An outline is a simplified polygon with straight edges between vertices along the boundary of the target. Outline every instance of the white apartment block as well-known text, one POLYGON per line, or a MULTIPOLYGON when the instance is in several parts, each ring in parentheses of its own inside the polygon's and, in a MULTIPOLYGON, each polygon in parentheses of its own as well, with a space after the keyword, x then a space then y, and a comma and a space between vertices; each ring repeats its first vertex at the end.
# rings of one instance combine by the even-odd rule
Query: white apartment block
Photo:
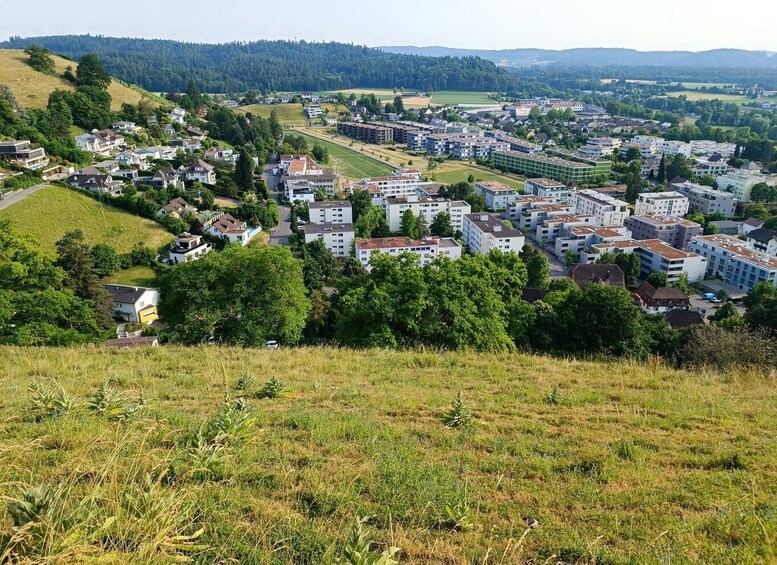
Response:
POLYGON ((568 202, 570 191, 564 184, 554 180, 543 178, 525 179, 524 195, 532 195, 544 198, 550 198, 553 202, 564 203, 568 202))
POLYGON ((736 143, 721 143, 710 140, 692 140, 690 143, 693 155, 707 155, 720 154, 723 158, 728 158, 732 157, 736 149, 736 143))
POLYGON ((474 253, 486 254, 495 249, 505 252, 511 251, 519 253, 524 245, 525 239, 523 235, 519 230, 505 226, 496 215, 483 213, 469 214, 464 217, 463 234, 464 247, 474 253))
POLYGON ((622 140, 610 137, 595 137, 588 139, 585 146, 579 148, 578 152, 592 158, 601 158, 612 154, 620 148, 622 144, 622 140))
POLYGON ((762 182, 772 186, 777 185, 777 175, 770 175, 762 174, 759 167, 753 168, 743 168, 726 173, 716 177, 716 180, 719 190, 731 192, 739 201, 750 201, 752 187, 762 182))
POLYGON ((314 224, 352 224, 352 207, 350 202, 346 200, 339 200, 337 201, 329 201, 313 202, 308 205, 310 222, 314 224))
POLYGON ((351 252, 351 246, 354 239, 354 229, 351 223, 311 223, 304 226, 305 244, 319 239, 323 240, 326 247, 335 257, 348 257, 351 252))
POLYGON ((495 181, 485 181, 481 182, 477 182, 474 189, 474 193, 485 197, 485 204, 488 209, 495 210, 504 210, 514 202, 517 195, 514 189, 502 183, 495 181))
POLYGON ((707 274, 720 278, 726 283, 748 292, 759 282, 768 281, 777 286, 777 259, 755 250, 747 243, 733 236, 723 235, 696 236, 690 240, 688 250, 703 256, 707 259, 707 274))
POLYGON ((465 215, 471 213, 471 208, 469 204, 463 201, 452 201, 445 199, 434 199, 419 197, 415 195, 385 199, 386 219, 392 232, 400 232, 402 217, 407 210, 411 210, 414 216, 422 216, 428 228, 440 212, 447 212, 451 218, 451 225, 454 231, 463 231, 463 220, 465 215))
POLYGON ((684 156, 690 158, 692 154, 692 146, 688 143, 680 141, 666 140, 660 137, 647 135, 636 135, 620 148, 621 155, 625 155, 629 148, 634 147, 638 148, 643 156, 647 156, 659 154, 664 154, 668 156, 674 156, 679 154, 684 156))
POLYGON ((523 195, 518 195, 512 205, 508 206, 502 214, 503 218, 508 219, 519 225, 519 228, 525 231, 526 229, 535 230, 538 221, 546 218, 548 213, 573 213, 574 209, 567 205, 557 204, 553 198, 525 194, 523 195))
POLYGON ((570 214, 553 214, 542 221, 537 223, 534 233, 534 239, 542 244, 555 243, 558 238, 563 236, 571 227, 577 227, 596 226, 593 221, 595 219, 591 216, 570 214))
POLYGON ((626 203, 610 196, 604 195, 589 189, 573 192, 569 199, 569 204, 573 206, 577 215, 589 215, 594 217, 594 224, 601 226, 615 226, 622 225, 629 215, 629 210, 626 203))
POLYGON ((688 198, 678 192, 670 191, 665 192, 659 192, 643 193, 639 194, 635 206, 634 214, 640 216, 646 215, 663 216, 683 216, 688 213, 689 207, 689 202, 688 198))
POLYGON ((434 236, 430 236, 417 240, 412 240, 406 237, 398 237, 363 239, 356 240, 355 253, 356 258, 366 270, 371 270, 371 254, 376 253, 384 253, 394 257, 404 253, 410 253, 417 256, 417 265, 422 266, 428 265, 438 257, 447 257, 453 260, 460 258, 462 253, 461 246, 452 238, 441 238, 434 236))
POLYGON ((602 227, 598 226, 582 225, 568 225, 563 228, 563 233, 555 239, 555 255, 560 261, 564 261, 566 253, 570 251, 578 255, 583 250, 597 244, 621 241, 626 241, 631 239, 631 232, 623 226, 602 227))
POLYGON ((705 215, 710 215, 718 212, 722 213, 725 217, 730 218, 735 215, 736 205, 736 198, 730 193, 724 192, 705 186, 689 182, 679 184, 673 184, 670 186, 687 197, 689 201, 689 209, 700 212, 705 215))
POLYGON ((385 201, 390 198, 394 198, 412 196, 416 195, 417 188, 419 181, 416 175, 395 175, 384 177, 376 177, 364 178, 352 187, 356 190, 369 190, 371 194, 374 194, 373 200, 373 204, 380 205, 385 205, 385 201))
POLYGON ((580 255, 580 262, 589 264, 595 263, 603 253, 615 254, 620 253, 636 253, 640 258, 642 275, 647 275, 654 272, 666 272, 668 282, 675 283, 679 281, 682 275, 686 274, 690 282, 696 282, 704 278, 707 268, 707 259, 703 256, 693 252, 679 250, 660 240, 654 239, 652 240, 627 240, 596 244, 592 245, 590 249, 583 250, 580 255))

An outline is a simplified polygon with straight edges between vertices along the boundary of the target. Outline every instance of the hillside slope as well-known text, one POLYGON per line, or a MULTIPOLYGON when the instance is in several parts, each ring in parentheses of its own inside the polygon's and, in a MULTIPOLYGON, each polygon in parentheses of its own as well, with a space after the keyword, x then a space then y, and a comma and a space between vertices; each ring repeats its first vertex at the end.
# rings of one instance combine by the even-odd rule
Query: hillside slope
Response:
POLYGON ((0 211, 0 219, 9 218, 19 232, 33 236, 44 251, 54 253, 55 243, 69 230, 80 229, 84 232, 86 242, 92 245, 99 243, 106 243, 114 246, 119 253, 129 253, 138 241, 153 249, 172 241, 173 236, 154 221, 133 215, 120 209, 102 204, 87 196, 66 188, 52 185, 44 188, 0 211))
MULTIPOLYGON (((58 56, 53 56, 56 64, 56 76, 39 72, 35 70, 26 63, 27 57, 22 50, 10 49, 0 49, 0 84, 8 86, 22 108, 45 108, 47 104, 49 95, 54 89, 74 90, 74 85, 60 77, 67 67, 71 66, 75 69, 77 63, 58 56)), ((111 108, 115 111, 119 110, 123 103, 135 104, 143 98, 142 89, 135 89, 115 80, 109 85, 108 91, 112 98, 111 108)))
MULTIPOLYGON (((191 348, 164 347, 150 350, 0 348, 0 366, 4 367, 0 404, 0 494, 20 497, 13 483, 61 488, 53 494, 38 490, 37 506, 53 499, 66 515, 80 501, 86 511, 64 525, 56 513, 45 514, 44 525, 27 525, 32 541, 12 546, 11 555, 38 561, 45 552, 56 562, 89 556, 111 562, 164 563, 187 553, 198 563, 325 563, 347 537, 354 516, 374 516, 367 527, 377 547, 398 546, 401 563, 702 563, 766 563, 777 559, 777 389, 764 376, 676 372, 655 364, 578 362, 531 356, 312 349, 251 350, 213 347, 191 348), (131 398, 142 389, 148 409, 125 419, 92 412, 85 403, 105 380, 131 398), (54 379, 79 405, 63 416, 36 420, 44 411, 32 408, 29 382, 54 379), (466 430, 447 429, 440 420, 459 390, 474 414, 476 423, 466 430), (256 399, 256 393, 271 376, 286 382, 287 393, 276 399, 256 399), (214 420, 226 394, 231 398, 246 395, 250 406, 214 420), (48 524, 63 525, 49 539, 48 524), (245 391, 234 388, 242 375, 245 391)), ((0 507, 0 550, 11 525, 10 513, 0 507)), ((10 501, 18 525, 26 522, 10 501)))
POLYGON ((168 40, 153 40, 82 35, 66 35, 29 38, 14 38, 0 44, 2 48, 25 48, 30 44, 39 44, 53 51, 76 58, 86 53, 97 53, 109 72, 132 84, 139 84, 152 91, 185 91, 189 79, 194 79, 201 91, 216 93, 230 93, 254 89, 266 91, 337 90, 358 87, 376 87, 433 90, 465 90, 492 92, 506 90, 517 83, 510 75, 490 62, 479 58, 438 58, 393 54, 362 46, 332 42, 274 41, 237 42, 221 44, 191 43, 168 40))

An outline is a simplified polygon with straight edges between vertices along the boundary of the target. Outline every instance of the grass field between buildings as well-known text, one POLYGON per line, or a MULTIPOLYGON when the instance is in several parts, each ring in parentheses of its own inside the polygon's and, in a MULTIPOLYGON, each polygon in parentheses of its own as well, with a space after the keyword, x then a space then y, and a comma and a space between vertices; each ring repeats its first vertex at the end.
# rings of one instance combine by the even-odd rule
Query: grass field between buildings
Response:
POLYGON ((136 266, 128 269, 121 270, 105 278, 104 282, 108 284, 112 284, 145 287, 154 287, 156 278, 154 271, 150 267, 144 266, 136 266))
POLYGON ((754 373, 730 375, 674 371, 656 362, 586 362, 522 355, 308 348, 271 351, 216 347, 184 348, 165 346, 146 350, 1 348, 0 443, 0 540, 11 562, 95 562, 159 564, 189 557, 195 563, 322 564, 341 552, 356 517, 371 516, 365 527, 377 550, 396 546, 401 564, 628 563, 771 563, 777 556, 777 391, 771 378, 754 373), (474 416, 467 427, 446 428, 442 421, 458 391, 474 416), (69 409, 48 411, 27 387, 34 381, 63 393, 69 409), (258 398, 272 376, 284 383, 277 397, 258 398), (26 530, 10 543, 14 515, 26 530), (34 510, 18 511, 23 491, 34 510), (133 402, 142 390, 144 404, 133 402), (109 386, 95 397, 102 382, 109 386))
POLYGON ((392 173, 393 167, 387 163, 383 163, 358 151, 352 150, 346 147, 296 131, 291 135, 302 135, 306 140, 310 150, 317 143, 328 150, 330 157, 330 161, 328 165, 336 168, 339 174, 354 179, 359 179, 367 177, 384 176, 392 173))
POLYGON ((47 186, 0 211, 0 218, 9 218, 19 232, 33 237, 44 251, 54 253, 55 244, 66 232, 78 229, 84 231, 86 242, 91 245, 105 243, 114 246, 119 253, 130 252, 135 243, 140 242, 154 250, 161 245, 172 241, 173 235, 152 220, 133 215, 124 211, 99 202, 73 190, 57 186, 47 186))

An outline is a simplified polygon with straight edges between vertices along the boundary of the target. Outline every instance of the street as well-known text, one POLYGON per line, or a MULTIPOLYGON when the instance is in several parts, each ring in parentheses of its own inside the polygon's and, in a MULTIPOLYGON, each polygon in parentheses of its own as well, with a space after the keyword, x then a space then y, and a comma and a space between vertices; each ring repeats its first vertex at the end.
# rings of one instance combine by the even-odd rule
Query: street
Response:
POLYGON ((27 196, 36 192, 42 188, 49 185, 47 183, 43 183, 28 188, 21 191, 8 196, 0 201, 0 210, 5 208, 21 200, 27 196))
POLYGON ((269 198, 273 198, 277 201, 280 217, 280 223, 271 231, 269 242, 270 245, 288 244, 291 233, 290 214, 290 208, 281 204, 280 198, 281 194, 278 190, 279 180, 279 176, 271 174, 276 165, 272 163, 265 165, 262 174, 262 179, 266 182, 269 198))

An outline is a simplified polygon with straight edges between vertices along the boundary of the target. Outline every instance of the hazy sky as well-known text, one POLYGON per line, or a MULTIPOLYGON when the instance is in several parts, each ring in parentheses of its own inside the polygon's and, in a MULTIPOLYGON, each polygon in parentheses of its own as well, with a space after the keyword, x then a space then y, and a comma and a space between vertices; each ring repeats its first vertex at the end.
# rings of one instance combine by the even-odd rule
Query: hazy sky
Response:
POLYGON ((777 51, 777 34, 773 25, 777 19, 777 0, 748 0, 738 8, 722 0, 467 0, 387 0, 379 3, 360 0, 297 0, 293 1, 243 0, 136 0, 119 2, 114 0, 36 0, 23 9, 17 0, 0 0, 0 37, 90 33, 99 35, 162 38, 207 42, 264 39, 330 40, 370 45, 439 45, 453 47, 493 49, 515 48, 626 47, 642 50, 702 50, 725 47, 777 51))

